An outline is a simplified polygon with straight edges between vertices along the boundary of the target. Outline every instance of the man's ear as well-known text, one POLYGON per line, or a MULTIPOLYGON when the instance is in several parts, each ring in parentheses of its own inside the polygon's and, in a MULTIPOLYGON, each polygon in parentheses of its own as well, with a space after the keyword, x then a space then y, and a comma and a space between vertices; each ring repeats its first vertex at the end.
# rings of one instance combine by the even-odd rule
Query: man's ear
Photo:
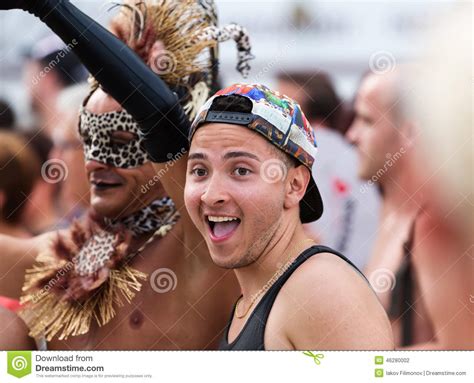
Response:
POLYGON ((292 208, 299 205, 305 194, 310 178, 310 171, 304 165, 300 165, 293 168, 289 169, 287 177, 285 201, 284 208, 292 208))

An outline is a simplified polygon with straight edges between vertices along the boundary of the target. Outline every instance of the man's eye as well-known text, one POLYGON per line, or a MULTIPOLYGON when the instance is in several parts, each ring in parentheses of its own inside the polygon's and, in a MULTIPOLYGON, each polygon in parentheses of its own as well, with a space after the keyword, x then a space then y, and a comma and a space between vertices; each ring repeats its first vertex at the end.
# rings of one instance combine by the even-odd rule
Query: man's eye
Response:
POLYGON ((205 169, 201 168, 194 168, 196 169, 192 169, 191 174, 196 175, 194 176, 202 177, 206 175, 207 175, 207 171, 205 169))
POLYGON ((113 146, 120 147, 126 145, 130 143, 130 141, 125 140, 118 138, 112 137, 111 139, 111 143, 113 146))
POLYGON ((79 136, 84 139, 88 137, 89 136, 88 129, 84 127, 81 126, 79 129, 79 136))
POLYGON ((361 118, 360 116, 360 120, 366 125, 373 125, 374 121, 370 118, 366 116, 362 116, 361 118))
POLYGON ((88 145, 90 145, 91 141, 91 139, 87 130, 81 130, 79 133, 80 140, 85 144, 88 145))
POLYGON ((135 134, 130 132, 120 131, 115 131, 110 134, 111 143, 116 145, 121 146, 129 144, 132 141, 138 138, 139 137, 135 134))
POLYGON ((250 174, 252 172, 249 169, 241 167, 237 167, 233 172, 234 175, 241 176, 245 176, 250 174))

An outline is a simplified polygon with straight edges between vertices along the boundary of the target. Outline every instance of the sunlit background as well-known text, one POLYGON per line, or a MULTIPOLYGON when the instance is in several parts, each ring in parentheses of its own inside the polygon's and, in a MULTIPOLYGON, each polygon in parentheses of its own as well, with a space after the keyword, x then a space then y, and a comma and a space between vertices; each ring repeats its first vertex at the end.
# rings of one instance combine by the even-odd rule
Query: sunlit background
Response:
MULTIPOLYGON (((294 70, 325 70, 331 75, 340 95, 347 100, 351 99, 362 74, 370 69, 369 65, 391 65, 415 57, 419 51, 418 36, 428 27, 431 20, 444 13, 455 5, 456 1, 320 1, 314 0, 284 1, 280 0, 252 1, 216 0, 221 24, 236 22, 246 27, 250 34, 255 56, 248 81, 260 82, 273 86, 276 73, 294 70)), ((47 27, 33 16, 21 11, 0 12, 0 97, 9 101, 17 113, 21 126, 31 124, 24 88, 21 81, 23 56, 35 42, 51 33, 47 27)), ((235 47, 230 43, 221 44, 221 71, 224 84, 243 80, 235 70, 236 60, 235 47)), ((116 10, 110 11, 111 1, 81 0, 72 2, 96 20, 106 26, 109 19, 116 10)))

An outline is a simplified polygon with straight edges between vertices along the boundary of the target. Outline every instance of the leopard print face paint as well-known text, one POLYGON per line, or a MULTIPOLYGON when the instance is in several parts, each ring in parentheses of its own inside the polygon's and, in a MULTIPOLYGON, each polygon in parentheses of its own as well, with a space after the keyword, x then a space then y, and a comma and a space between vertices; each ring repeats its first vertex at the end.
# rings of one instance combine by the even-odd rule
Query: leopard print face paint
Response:
POLYGON ((80 111, 79 133, 84 145, 85 160, 93 160, 116 167, 123 168, 134 168, 142 165, 146 162, 150 160, 142 144, 143 139, 139 136, 139 128, 133 117, 124 110, 97 114, 87 111, 83 106, 80 111))

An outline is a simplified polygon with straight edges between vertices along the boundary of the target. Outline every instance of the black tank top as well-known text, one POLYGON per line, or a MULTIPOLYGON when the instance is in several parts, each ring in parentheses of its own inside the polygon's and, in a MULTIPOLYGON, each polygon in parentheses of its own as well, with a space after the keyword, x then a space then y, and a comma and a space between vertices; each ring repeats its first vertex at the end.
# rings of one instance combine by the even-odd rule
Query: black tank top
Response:
POLYGON ((308 259, 314 255, 320 253, 332 253, 344 260, 354 268, 366 279, 353 263, 340 253, 330 248, 323 246, 312 246, 301 253, 284 273, 276 281, 262 298, 248 319, 243 328, 236 338, 232 343, 228 344, 228 335, 230 326, 235 313, 236 303, 234 306, 230 320, 227 325, 219 347, 220 350, 264 350, 264 337, 266 325, 272 307, 279 292, 283 286, 296 269, 304 263, 308 259))
POLYGON ((400 345, 404 347, 412 345, 414 336, 414 327, 415 299, 414 294, 416 286, 415 274, 413 268, 412 259, 412 255, 415 237, 415 232, 416 222, 423 209, 422 207, 416 215, 411 225, 408 238, 403 244, 403 259, 401 264, 395 275, 395 285, 391 295, 391 303, 388 312, 389 318, 393 321, 399 321, 401 317, 401 334, 400 345))

